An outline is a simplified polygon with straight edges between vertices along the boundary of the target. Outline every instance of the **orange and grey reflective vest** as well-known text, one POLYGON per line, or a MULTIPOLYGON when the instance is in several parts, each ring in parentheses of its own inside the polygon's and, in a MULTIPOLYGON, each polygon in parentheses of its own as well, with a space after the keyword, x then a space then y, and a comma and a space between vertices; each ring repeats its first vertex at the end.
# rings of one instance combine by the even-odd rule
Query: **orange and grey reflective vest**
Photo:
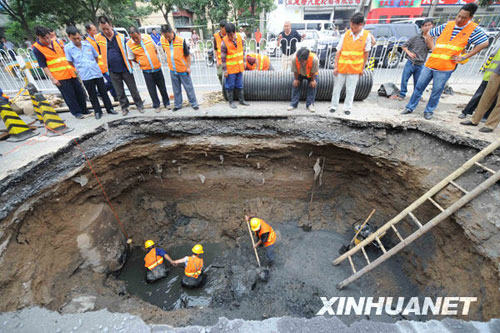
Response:
POLYGON ((452 35, 455 25, 455 21, 449 21, 447 24, 441 34, 438 38, 432 53, 429 57, 425 65, 429 68, 442 71, 450 71, 456 69, 456 62, 450 59, 454 56, 459 56, 466 48, 469 38, 474 30, 477 26, 475 22, 470 22, 451 40, 452 35))
POLYGON ((131 39, 127 42, 127 45, 130 49, 134 55, 136 60, 143 71, 151 71, 156 70, 161 68, 161 63, 156 52, 156 46, 153 40, 149 35, 143 34, 141 37, 141 42, 138 44, 131 39))
MULTIPOLYGON (((313 62, 315 55, 314 53, 310 52, 309 55, 309 57, 306 64, 306 73, 308 78, 311 78, 311 74, 312 70, 313 62)), ((297 55, 296 57, 296 64, 297 72, 300 74, 301 65, 299 60, 297 59, 297 55)), ((317 72, 313 74, 318 74, 317 72)))
POLYGON ((261 239, 262 235, 266 233, 269 233, 267 240, 264 244, 265 247, 272 245, 276 242, 276 234, 272 227, 263 220, 259 218, 260 222, 260 229, 256 233, 259 239, 261 239))
POLYGON ((359 74, 363 73, 363 69, 365 49, 366 42, 369 36, 369 30, 364 30, 362 36, 355 40, 352 35, 351 30, 347 30, 345 34, 340 55, 338 62, 338 72, 342 74, 359 74))
POLYGON ((186 266, 185 269, 185 275, 189 277, 198 278, 201 273, 202 273, 203 263, 203 259, 195 255, 191 255, 193 256, 188 257, 188 261, 186 266))
POLYGON ((246 55, 256 59, 255 63, 252 65, 249 64, 247 60, 246 65, 246 70, 254 71, 252 70, 268 71, 270 67, 270 57, 265 55, 252 53, 250 54, 246 55))
POLYGON ((236 74, 244 71, 244 58, 243 41, 241 35, 238 33, 235 34, 236 40, 236 47, 233 41, 229 41, 227 34, 223 39, 225 45, 227 50, 226 58, 226 62, 227 70, 228 74, 236 74))
POLYGON ((167 58, 167 62, 169 67, 171 71, 179 73, 183 73, 187 72, 187 58, 184 54, 184 49, 183 47, 184 43, 184 39, 176 34, 175 37, 172 41, 172 46, 170 43, 163 35, 161 38, 161 44, 166 54, 167 58), (172 54, 171 46, 173 50, 172 54))
MULTIPOLYGON (((95 39, 99 46, 101 52, 104 71, 108 72, 107 48, 108 39, 101 33, 95 35, 95 39)), ((121 52, 124 62, 129 72, 132 73, 132 63, 128 59, 126 52, 125 36, 115 31, 116 39, 117 39, 117 43, 121 52)))
POLYGON ((89 42, 96 51, 98 54, 98 64, 100 69, 103 74, 107 72, 106 66, 104 64, 103 59, 101 54, 99 44, 98 46, 97 42, 93 37, 89 36, 85 39, 85 40, 89 42))
POLYGON ((71 66, 67 60, 62 43, 58 40, 51 41, 53 49, 45 46, 37 42, 33 44, 33 47, 37 48, 46 58, 47 67, 56 80, 65 80, 73 78, 77 78, 76 77, 75 69, 71 66))
POLYGON ((219 31, 214 34, 214 38, 216 46, 217 58, 217 65, 221 65, 222 64, 221 55, 221 48, 223 36, 221 36, 220 31, 219 31))
POLYGON ((149 252, 145 257, 144 259, 145 263, 145 267, 149 269, 150 270, 152 270, 163 263, 164 258, 161 256, 156 255, 156 248, 154 248, 149 251, 149 252))

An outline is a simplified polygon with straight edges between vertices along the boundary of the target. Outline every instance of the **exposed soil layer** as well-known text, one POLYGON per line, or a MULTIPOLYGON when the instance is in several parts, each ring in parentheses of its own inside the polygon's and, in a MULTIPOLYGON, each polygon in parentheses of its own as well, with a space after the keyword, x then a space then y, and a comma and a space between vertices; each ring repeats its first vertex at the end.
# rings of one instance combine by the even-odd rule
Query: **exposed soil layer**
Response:
MULTIPOLYGON (((456 145, 419 132, 396 129, 352 128, 332 121, 306 118, 289 119, 237 119, 119 121, 80 140, 79 146, 69 146, 56 154, 34 162, 1 184, 2 221, 0 227, 0 311, 12 310, 36 304, 59 310, 78 295, 96 295, 95 307, 138 314, 148 321, 178 325, 215 323, 220 315, 232 318, 258 319, 277 316, 311 317, 320 309, 319 296, 338 295, 333 286, 350 273, 348 263, 336 268, 329 263, 337 256, 338 245, 352 238, 352 223, 367 216, 373 207, 377 209, 372 224, 381 225, 477 152, 474 148, 456 145), (220 257, 221 267, 212 275, 222 287, 214 295, 209 308, 193 308, 164 311, 127 294, 124 284, 112 275, 124 265, 127 247, 122 229, 139 245, 151 237, 165 247, 197 242, 222 242, 234 251, 220 257), (272 269, 272 280, 266 285, 252 286, 254 281, 247 271, 254 268, 246 227, 242 222, 245 212, 258 215, 280 230, 279 262, 272 269), (315 162, 320 157, 326 159, 320 186, 315 186, 313 202, 310 206, 315 162), (113 205, 115 213, 106 203, 96 179, 85 163, 80 148, 84 150, 113 205), (311 226, 313 231, 307 234, 299 226, 311 226), (123 226, 116 222, 115 212, 123 226)), ((478 305, 466 319, 485 320, 500 316, 499 267, 500 221, 499 186, 495 185, 451 219, 445 221, 391 260, 349 287, 343 295, 388 296, 478 296, 478 305)), ((445 207, 460 195, 456 189, 448 188, 436 198, 445 207)), ((459 182, 471 190, 483 176, 471 170, 459 182)), ((429 204, 415 212, 422 222, 437 215, 437 209, 429 204)), ((402 222, 400 229, 405 236, 415 229, 409 222, 402 222)), ((494 156, 484 163, 495 170, 499 168, 498 157, 494 156)))

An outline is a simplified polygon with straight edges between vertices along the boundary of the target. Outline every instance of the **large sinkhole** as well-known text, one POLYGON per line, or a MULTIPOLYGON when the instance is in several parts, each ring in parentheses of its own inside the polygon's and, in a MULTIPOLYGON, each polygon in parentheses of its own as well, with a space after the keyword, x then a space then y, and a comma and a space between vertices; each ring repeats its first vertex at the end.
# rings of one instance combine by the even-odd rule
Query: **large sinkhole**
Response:
MULTIPOLYGON (((10 214, 11 226, 3 232, 11 235, 3 253, 0 265, 0 309, 5 311, 37 304, 53 309, 65 309, 73 298, 85 295, 96 297, 95 307, 135 313, 152 322, 177 325, 212 324, 220 317, 258 320, 282 316, 313 317, 322 306, 320 297, 345 296, 432 296, 474 296, 479 298, 467 319, 486 320, 500 314, 499 276, 494 261, 487 258, 456 221, 460 216, 445 221, 400 253, 340 292, 334 286, 352 273, 348 262, 335 267, 331 263, 341 246, 349 242, 353 235, 352 224, 367 217, 373 207, 377 210, 370 223, 374 226, 382 225, 475 152, 455 145, 415 132, 357 131, 355 140, 363 144, 342 143, 300 138, 290 135, 272 136, 264 135, 142 135, 96 156, 92 161, 92 166, 112 203, 112 209, 106 201, 96 178, 84 162, 63 180, 29 199, 31 207, 10 214), (202 242, 207 248, 206 266, 212 264, 204 290, 187 292, 180 287, 181 268, 171 268, 169 276, 160 283, 144 284, 143 245, 146 239, 153 239, 175 259, 188 254, 192 245, 202 242), (255 278, 256 262, 244 217, 248 213, 256 214, 277 229, 276 263, 271 267, 269 282, 265 283, 255 278), (314 167, 318 158, 325 160, 320 183, 316 184, 312 201, 314 167), (123 229, 134 242, 127 246, 123 229)), ((426 222, 437 214, 435 206, 425 205, 415 213, 426 222)), ((480 220, 481 212, 471 206, 464 209, 464 219, 472 217, 480 220)), ((438 198, 444 203, 459 194, 452 189, 446 189, 438 198)), ((483 208, 495 207, 493 193, 480 198, 483 208)), ((402 234, 407 235, 415 229, 408 221, 399 226, 402 234)), ((371 320, 400 321, 401 316, 374 316, 371 320)), ((340 319, 350 322, 365 318, 347 316, 340 319)), ((87 147, 94 147, 103 139, 95 138, 87 147)), ((379 255, 377 248, 368 250, 368 256, 379 255)), ((395 235, 387 234, 388 242, 396 242, 395 235)), ((357 257, 353 263, 361 265, 364 257, 357 257)))

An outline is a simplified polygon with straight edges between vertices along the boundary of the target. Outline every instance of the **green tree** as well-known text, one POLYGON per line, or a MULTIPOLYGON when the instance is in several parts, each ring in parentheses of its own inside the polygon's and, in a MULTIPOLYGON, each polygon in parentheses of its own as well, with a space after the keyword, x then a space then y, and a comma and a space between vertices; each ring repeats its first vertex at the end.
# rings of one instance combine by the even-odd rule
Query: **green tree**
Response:
POLYGON ((159 11, 161 12, 163 16, 165 21, 168 25, 168 22, 169 24, 168 17, 170 13, 174 8, 174 6, 182 6, 183 1, 177 0, 151 0, 151 5, 154 10, 159 11))
POLYGON ((151 13, 153 9, 149 6, 143 6, 137 7, 134 0, 104 0, 102 6, 102 12, 112 19, 114 26, 122 27, 127 28, 133 25, 136 26, 140 25, 140 20, 151 13))
POLYGON ((10 20, 17 23, 19 27, 23 30, 25 35, 29 40, 33 41, 33 35, 30 26, 30 17, 34 17, 33 4, 35 2, 28 0, 11 0, 13 1, 5 0, 0 0, 0 4, 3 8, 4 12, 8 15, 10 20))
POLYGON ((211 33, 214 33, 218 28, 219 21, 223 19, 227 19, 232 8, 230 1, 222 0, 186 0, 184 6, 193 11, 196 16, 195 23, 197 25, 206 26, 208 29, 208 21, 212 22, 211 33))

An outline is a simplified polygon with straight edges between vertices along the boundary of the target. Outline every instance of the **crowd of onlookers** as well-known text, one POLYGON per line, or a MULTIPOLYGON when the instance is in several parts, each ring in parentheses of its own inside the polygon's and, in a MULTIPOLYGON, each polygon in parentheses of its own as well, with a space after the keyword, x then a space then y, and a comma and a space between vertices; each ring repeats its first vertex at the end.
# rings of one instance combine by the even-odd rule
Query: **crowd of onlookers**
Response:
MULTIPOLYGON (((142 71, 155 111, 160 112, 162 107, 175 111, 182 108, 182 87, 184 87, 190 104, 195 110, 199 108, 191 78, 191 53, 198 53, 199 36, 194 29, 189 40, 183 39, 168 25, 162 26, 160 33, 153 29, 150 34, 141 34, 136 27, 129 27, 130 39, 117 32, 108 18, 101 16, 99 20, 99 29, 93 24, 86 25, 86 35, 81 34, 77 28, 69 26, 66 30, 69 41, 65 44, 56 37, 53 30, 42 27, 35 28, 37 40, 32 49, 40 67, 61 92, 72 114, 79 119, 87 113, 85 95, 80 80, 86 89, 98 119, 102 115, 97 96, 102 98, 108 113, 116 114, 109 99, 108 92, 119 102, 123 115, 128 114, 129 102, 125 94, 124 84, 126 84, 139 111, 144 113, 143 102, 132 74, 132 62, 137 63, 142 71), (171 107, 161 67, 159 51, 166 57, 175 98, 175 106, 171 107)), ((420 33, 404 43, 402 47, 407 59, 402 73, 401 88, 391 99, 402 101, 406 99, 408 92, 408 81, 413 77, 414 89, 402 114, 412 114, 422 99, 423 93, 432 80, 432 90, 423 114, 426 120, 432 119, 448 80, 459 66, 488 46, 488 38, 482 28, 472 21, 477 5, 472 3, 462 6, 454 20, 438 26, 429 18, 423 22, 420 33)), ((244 100, 243 72, 251 70, 265 71, 274 70, 268 55, 258 53, 246 53, 245 41, 247 37, 243 28, 237 29, 235 25, 222 20, 218 31, 213 36, 214 53, 217 64, 217 73, 231 108, 236 108, 234 99, 243 105, 250 105, 244 100)), ((334 113, 339 109, 341 93, 345 86, 344 114, 350 114, 353 110, 353 101, 359 78, 363 75, 370 51, 377 41, 365 27, 365 18, 360 12, 351 17, 348 28, 337 43, 333 72, 335 80, 329 112, 334 113)), ((315 99, 317 87, 323 83, 317 80, 319 65, 319 57, 307 48, 297 49, 297 44, 305 37, 292 28, 290 22, 285 22, 283 31, 277 36, 276 45, 282 52, 282 71, 291 71, 294 77, 288 110, 292 111, 298 107, 302 85, 306 86, 306 109, 315 113, 315 99)), ((492 132, 500 121, 500 48, 496 48, 485 70, 483 81, 459 118, 463 119, 472 114, 472 119, 460 122, 466 126, 477 126, 483 118, 486 123, 480 132, 492 132)), ((14 44, 2 38, 0 47, 9 52, 14 52, 14 44)), ((258 47, 262 39, 262 34, 257 28, 253 35, 258 47)))

